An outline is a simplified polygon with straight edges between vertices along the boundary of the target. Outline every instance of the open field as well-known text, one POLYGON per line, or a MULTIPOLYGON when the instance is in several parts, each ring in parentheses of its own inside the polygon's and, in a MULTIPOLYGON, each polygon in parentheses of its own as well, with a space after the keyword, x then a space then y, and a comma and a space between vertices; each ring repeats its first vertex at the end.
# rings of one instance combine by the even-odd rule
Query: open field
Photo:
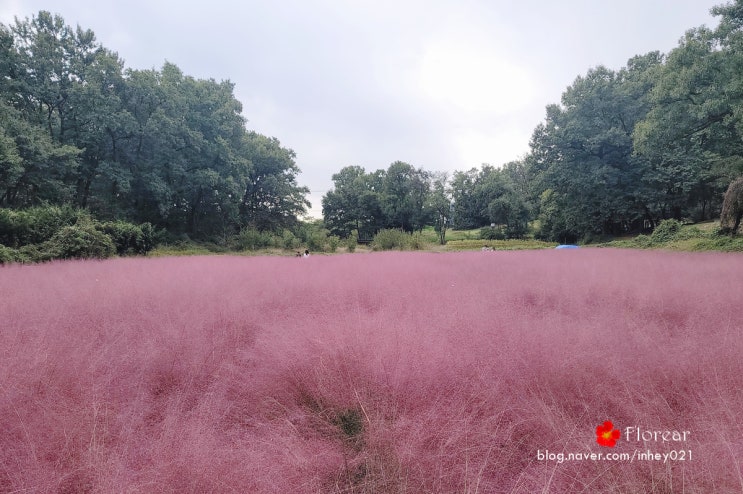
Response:
POLYGON ((131 258, 0 266, 0 493, 205 493, 210 492, 343 493, 595 493, 731 493, 743 491, 743 289, 743 254, 588 249, 497 252, 393 252, 296 258, 216 256, 131 258), (597 445, 596 428, 609 419, 622 435, 614 448, 597 445), (626 459, 569 461, 569 453, 628 454, 626 459), (646 452, 661 453, 661 460, 640 459, 646 452))

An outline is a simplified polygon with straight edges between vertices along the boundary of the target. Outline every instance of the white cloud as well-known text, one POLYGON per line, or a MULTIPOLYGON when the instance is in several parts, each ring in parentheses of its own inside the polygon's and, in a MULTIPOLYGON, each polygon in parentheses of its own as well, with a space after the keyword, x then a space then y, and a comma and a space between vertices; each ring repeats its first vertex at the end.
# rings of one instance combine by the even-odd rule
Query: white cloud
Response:
POLYGON ((13 25, 15 16, 23 19, 27 14, 21 14, 22 10, 22 0, 4 0, 0 5, 0 23, 8 25, 13 25))
POLYGON ((530 134, 519 128, 500 128, 495 127, 485 129, 475 128, 465 129, 452 136, 458 155, 458 161, 463 164, 458 169, 463 170, 486 163, 495 166, 500 166, 510 161, 516 160, 527 152, 529 148, 523 143, 528 142, 530 134))
POLYGON ((487 44, 486 40, 452 40, 442 39, 428 46, 419 64, 417 71, 417 84, 423 94, 433 103, 441 106, 459 120, 485 119, 504 116, 517 112, 533 100, 536 90, 533 78, 526 69, 513 62, 505 55, 487 44))

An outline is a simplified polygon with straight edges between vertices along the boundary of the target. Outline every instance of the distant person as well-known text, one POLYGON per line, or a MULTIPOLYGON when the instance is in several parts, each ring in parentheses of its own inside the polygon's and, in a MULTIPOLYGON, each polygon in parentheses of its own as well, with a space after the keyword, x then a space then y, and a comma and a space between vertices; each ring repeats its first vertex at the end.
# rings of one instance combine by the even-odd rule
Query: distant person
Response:
POLYGON ((310 256, 310 251, 307 249, 306 249, 303 256, 304 257, 306 258, 310 256))

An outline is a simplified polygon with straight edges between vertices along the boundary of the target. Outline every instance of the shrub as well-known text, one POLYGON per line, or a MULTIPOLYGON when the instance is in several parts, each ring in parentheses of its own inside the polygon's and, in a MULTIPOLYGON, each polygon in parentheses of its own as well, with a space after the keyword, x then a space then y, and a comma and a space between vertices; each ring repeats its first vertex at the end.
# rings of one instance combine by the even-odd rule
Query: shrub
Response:
POLYGON ((426 242, 421 232, 416 232, 410 235, 409 244, 410 248, 414 250, 423 250, 426 246, 426 242))
POLYGON ((67 226, 58 231, 49 241, 44 243, 42 248, 51 258, 68 259, 108 258, 116 254, 116 247, 110 237, 96 229, 92 223, 84 223, 73 226, 67 226))
POLYGON ((660 222, 658 226, 655 228, 650 237, 653 243, 662 243, 671 241, 675 239, 682 226, 681 222, 674 219, 667 219, 660 222))
POLYGON ((700 238, 705 238, 709 235, 695 226, 689 226, 680 229, 675 235, 674 240, 684 240, 700 238))
POLYGON ((446 250, 450 251, 471 250, 480 250, 484 247, 488 247, 494 250, 521 250, 544 249, 551 249, 558 245, 554 242, 546 242, 538 240, 527 239, 487 240, 451 240, 447 242, 446 250))
POLYGON ((17 252, 13 249, 0 244, 0 264, 4 264, 18 261, 18 256, 17 252))
POLYGON ((146 223, 138 225, 122 221, 101 223, 97 228, 111 238, 116 246, 116 250, 119 255, 136 254, 145 254, 154 248, 154 229, 150 223, 146 223))
POLYGON ((340 243, 340 239, 338 236, 332 235, 328 237, 328 248, 329 252, 336 252, 337 249, 340 243))
POLYGON ((324 251, 328 240, 328 230, 324 228, 324 224, 322 220, 315 220, 311 222, 304 222, 297 226, 294 233, 299 239, 299 243, 304 245, 313 252, 324 251))
POLYGON ((644 235, 645 234, 641 234, 639 235, 638 235, 632 239, 633 243, 637 244, 638 247, 644 248, 648 248, 652 246, 653 242, 650 236, 644 235))
POLYGON ((71 226, 82 220, 89 220, 90 218, 87 212, 70 207, 47 206, 43 207, 35 207, 23 210, 0 209, 0 244, 16 248, 28 244, 37 244, 47 241, 64 226, 71 226))
POLYGON ((410 247, 411 237, 408 233, 398 229, 385 229, 378 232, 374 237, 372 241, 372 248, 376 250, 404 250, 410 247))
POLYGON ((346 245, 348 252, 352 253, 356 251, 355 250, 358 244, 358 233, 355 229, 349 236, 346 240, 346 245))
POLYGON ((325 251, 326 245, 328 241, 327 233, 323 230, 317 230, 312 232, 308 235, 306 243, 309 250, 315 252, 320 252, 325 251))
POLYGON ((299 240, 295 236, 290 230, 287 229, 283 231, 281 239, 281 246, 285 249, 296 249, 300 245, 299 240))
POLYGON ((701 240, 692 246, 692 250, 699 251, 707 251, 711 250, 727 252, 743 252, 743 239, 739 237, 735 237, 727 235, 714 235, 712 236, 701 240))
POLYGON ((55 258, 55 253, 47 249, 48 242, 41 244, 30 244, 20 247, 17 252, 17 262, 26 263, 33 263, 50 261, 55 258))
POLYGON ((488 226, 480 229, 479 234, 479 238, 483 240, 506 240, 506 235, 502 228, 497 228, 488 226))
POLYGON ((237 250, 256 250, 264 248, 272 247, 274 243, 274 237, 268 232, 262 232, 253 228, 245 228, 235 237, 235 243, 237 250))

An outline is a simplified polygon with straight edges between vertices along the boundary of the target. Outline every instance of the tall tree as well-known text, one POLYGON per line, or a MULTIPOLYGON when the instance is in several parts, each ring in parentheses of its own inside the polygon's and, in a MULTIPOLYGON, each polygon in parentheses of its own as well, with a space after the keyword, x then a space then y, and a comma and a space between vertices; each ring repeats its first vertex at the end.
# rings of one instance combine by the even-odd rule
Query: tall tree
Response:
POLYGON ((379 200, 380 190, 375 190, 374 182, 361 166, 347 166, 332 176, 334 187, 322 199, 324 222, 331 233, 345 238, 355 229, 361 239, 371 238, 380 227, 382 221, 379 200))
POLYGON ((452 219, 452 224, 453 228, 462 229, 469 229, 478 227, 484 225, 487 221, 478 207, 475 195, 474 196, 475 185, 478 179, 478 172, 477 168, 473 168, 467 171, 455 171, 450 184, 453 204, 452 219))
POLYGON ((389 166, 384 177, 382 196, 382 210, 385 217, 386 226, 390 228, 397 228, 410 232, 422 229, 427 220, 425 207, 430 187, 428 177, 428 172, 422 169, 416 169, 408 163, 397 161, 389 166))
POLYGON ((703 27, 688 31, 678 47, 669 54, 651 94, 652 107, 645 119, 638 123, 634 138, 636 153, 649 162, 649 172, 646 177, 646 184, 655 193, 654 204, 659 216, 680 218, 692 215, 696 209, 700 217, 708 216, 711 208, 719 208, 719 200, 725 181, 720 181, 721 166, 729 155, 730 145, 740 149, 731 139, 735 132, 729 120, 732 113, 731 102, 725 94, 725 75, 722 69, 727 63, 717 45, 713 32, 703 27))
POLYGON ((295 162, 295 155, 293 151, 282 147, 277 139, 251 132, 246 135, 244 142, 244 155, 249 161, 250 167, 243 191, 240 211, 242 224, 262 229, 276 229, 291 226, 297 221, 297 217, 305 213, 310 205, 305 196, 309 193, 309 188, 298 186, 296 180, 299 169, 295 162))
POLYGON ((93 31, 68 27, 60 16, 43 11, 30 19, 18 20, 10 29, 0 24, 0 117, 0 205, 19 207, 38 203, 75 204, 103 217, 148 221, 173 232, 205 237, 230 234, 247 225, 262 228, 279 228, 293 223, 306 211, 308 190, 296 184, 298 169, 293 151, 283 148, 277 140, 246 130, 241 105, 234 96, 234 85, 228 81, 200 80, 183 74, 175 64, 165 63, 161 70, 126 70, 118 55, 97 43, 93 31))
POLYGON ((550 193, 541 197, 550 202, 542 206, 551 211, 549 219, 543 215, 543 226, 547 237, 578 237, 596 233, 620 233, 640 226, 648 212, 647 197, 642 195, 642 182, 646 169, 646 161, 633 155, 632 135, 635 125, 648 111, 647 97, 651 89, 652 74, 662 62, 662 56, 656 52, 630 60, 627 67, 617 72, 601 67, 591 69, 586 76, 581 76, 563 93, 562 104, 548 106, 546 122, 536 129, 532 141, 532 150, 536 167, 543 169, 543 185, 550 193), (556 221, 555 212, 559 212, 560 218, 556 221))
POLYGON ((74 187, 65 179, 76 172, 78 165, 79 149, 72 146, 64 145, 54 142, 42 128, 25 120, 18 111, 0 101, 0 207, 23 208, 45 203, 62 204, 70 202, 74 195, 74 187))
POLYGON ((450 225, 452 213, 452 204, 448 182, 448 176, 445 172, 431 173, 432 181, 429 207, 433 219, 434 229, 438 235, 440 245, 446 245, 446 232, 450 225))

